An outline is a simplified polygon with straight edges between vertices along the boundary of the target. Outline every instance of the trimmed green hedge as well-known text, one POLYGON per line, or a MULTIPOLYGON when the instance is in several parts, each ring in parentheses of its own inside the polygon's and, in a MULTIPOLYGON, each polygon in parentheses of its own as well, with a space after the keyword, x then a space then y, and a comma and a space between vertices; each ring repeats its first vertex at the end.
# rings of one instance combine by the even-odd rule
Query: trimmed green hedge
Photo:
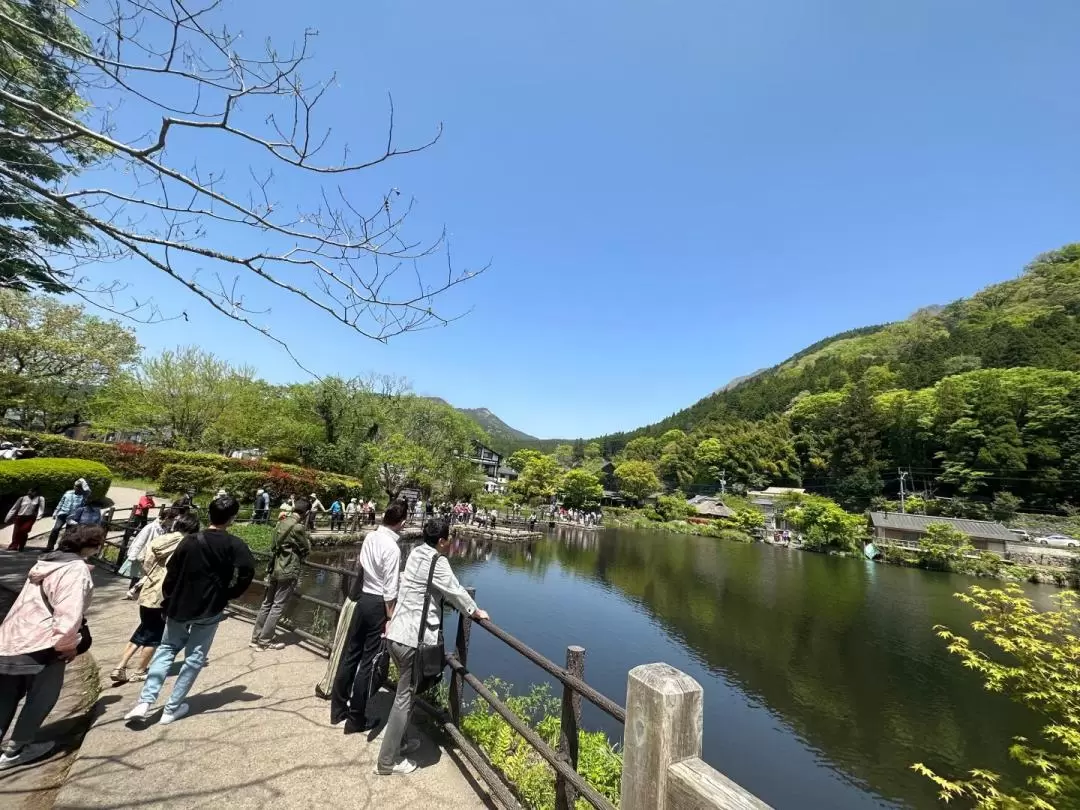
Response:
POLYGON ((198 492, 211 489, 221 474, 216 470, 199 466, 178 464, 167 464, 164 468, 160 478, 161 487, 167 492, 177 493, 198 492))
POLYGON ((105 497, 111 483, 111 471, 101 463, 80 459, 36 458, 32 459, 0 461, 0 519, 4 516, 17 499, 32 486, 36 486, 45 500, 47 513, 51 513, 65 491, 71 488, 77 478, 85 478, 91 489, 93 497, 105 497))
POLYGON ((0 440, 18 441, 27 436, 32 437, 40 455, 45 457, 86 459, 104 463, 118 477, 156 479, 166 491, 179 492, 191 488, 192 482, 207 482, 193 487, 197 490, 224 488, 242 500, 253 498, 256 488, 266 487, 276 500, 293 494, 306 496, 314 490, 323 498, 372 496, 375 492, 365 492, 363 482, 357 479, 289 464, 276 464, 261 460, 241 460, 210 453, 191 452, 149 447, 137 444, 78 441, 51 434, 34 434, 23 431, 0 430, 0 440), (166 480, 166 469, 175 466, 199 468, 204 474, 197 476, 193 473, 170 470, 166 480))

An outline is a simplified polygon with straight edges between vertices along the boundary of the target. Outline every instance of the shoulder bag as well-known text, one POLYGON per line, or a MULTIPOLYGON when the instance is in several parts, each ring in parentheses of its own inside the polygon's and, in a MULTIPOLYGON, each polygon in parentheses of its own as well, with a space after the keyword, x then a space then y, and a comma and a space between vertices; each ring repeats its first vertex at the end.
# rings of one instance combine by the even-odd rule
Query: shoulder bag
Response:
POLYGON ((431 562, 428 574, 424 601, 419 626, 416 654, 414 660, 413 682, 415 687, 415 694, 421 694, 430 690, 440 682, 445 664, 444 641, 441 613, 438 627, 437 642, 432 645, 424 645, 424 638, 431 597, 432 582, 437 562, 442 555, 437 552, 431 562))

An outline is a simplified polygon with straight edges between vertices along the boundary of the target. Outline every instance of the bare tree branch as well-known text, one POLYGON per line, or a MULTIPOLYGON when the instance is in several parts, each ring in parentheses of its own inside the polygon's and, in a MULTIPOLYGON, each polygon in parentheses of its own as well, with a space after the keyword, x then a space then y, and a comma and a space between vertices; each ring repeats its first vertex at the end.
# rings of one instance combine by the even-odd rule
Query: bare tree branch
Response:
POLYGON ((267 308, 250 305, 275 289, 373 340, 384 341, 401 333, 446 324, 462 315, 436 312, 435 298, 488 269, 454 270, 444 232, 429 241, 408 236, 406 227, 414 202, 399 207, 396 187, 363 206, 353 199, 346 179, 430 147, 440 139, 442 128, 420 146, 396 147, 393 97, 389 98, 385 146, 369 158, 351 161, 347 144, 336 145, 332 130, 317 123, 317 112, 336 80, 306 83, 301 76, 315 32, 306 30, 299 45, 283 56, 267 41, 261 53, 241 52, 241 36, 212 22, 222 0, 109 0, 92 12, 82 5, 68 9, 94 45, 87 49, 34 29, 1 11, 0 26, 32 36, 61 57, 92 106, 82 115, 65 114, 19 94, 17 86, 0 80, 0 104, 16 110, 33 126, 0 128, 0 142, 30 142, 64 165, 76 165, 75 148, 97 156, 97 184, 84 186, 52 184, 12 161, 0 162, 0 176, 42 205, 76 219, 93 239, 61 246, 42 245, 34 260, 68 283, 73 292, 120 316, 154 322, 188 316, 181 304, 167 313, 150 298, 131 294, 131 306, 118 302, 130 290, 117 282, 90 282, 110 263, 134 260, 171 278, 220 313, 288 347, 270 331, 267 308), (426 266, 439 255, 445 256, 447 273, 426 266), (319 156, 340 149, 340 159, 328 163, 319 156), (341 179, 329 190, 320 181, 332 176, 341 179), (285 205, 281 194, 308 200, 285 205), (235 160, 249 151, 247 167, 235 160))

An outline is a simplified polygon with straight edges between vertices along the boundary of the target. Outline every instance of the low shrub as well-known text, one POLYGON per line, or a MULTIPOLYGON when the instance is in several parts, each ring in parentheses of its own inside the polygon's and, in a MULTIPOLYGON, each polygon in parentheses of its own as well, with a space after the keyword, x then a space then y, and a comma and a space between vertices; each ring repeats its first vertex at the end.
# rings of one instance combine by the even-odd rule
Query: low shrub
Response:
POLYGON ((211 489, 220 476, 220 472, 212 468, 181 464, 168 464, 164 468, 160 478, 161 487, 167 492, 175 493, 198 492, 211 489))
POLYGON ((70 489, 77 478, 86 479, 94 498, 105 497, 111 483, 111 474, 109 469, 101 463, 79 459, 47 458, 31 459, 0 461, 0 510, 4 516, 16 500, 32 486, 36 487, 45 500, 47 512, 51 513, 66 490, 70 489))
MULTIPOLYGON (((523 805, 530 810, 555 810, 554 769, 481 698, 475 698, 462 720, 462 732, 486 752, 493 765, 504 773, 515 787, 523 805)), ((579 731, 578 772, 599 792, 615 805, 619 805, 623 756, 602 732, 579 731)), ((497 678, 484 682, 510 709, 517 717, 530 726, 551 746, 557 747, 560 735, 560 706, 546 685, 535 686, 525 695, 511 695, 509 686, 497 678)))
POLYGON ((253 497, 255 489, 265 485, 276 500, 290 495, 305 496, 314 490, 323 499, 360 497, 375 493, 365 492, 364 483, 357 479, 289 464, 272 464, 267 461, 234 459, 216 454, 157 448, 130 443, 112 443, 73 440, 52 434, 34 434, 23 431, 0 430, 0 438, 18 442, 24 437, 31 437, 41 457, 86 459, 104 463, 116 477, 153 479, 159 481, 163 489, 174 492, 185 491, 189 487, 176 485, 204 482, 193 488, 200 490, 224 488, 242 499, 253 497), (206 473, 198 477, 182 474, 179 480, 174 477, 180 473, 171 470, 166 478, 166 469, 175 466, 199 468, 206 473))
POLYGON ((746 543, 751 543, 754 539, 751 535, 741 530, 732 528, 719 523, 713 523, 703 528, 702 534, 706 536, 735 542, 746 543))
POLYGON ((216 481, 216 486, 227 491, 232 496, 243 502, 253 499, 257 490, 261 488, 268 488, 272 498, 280 497, 269 484, 267 472, 249 471, 251 472, 230 472, 219 476, 216 481))

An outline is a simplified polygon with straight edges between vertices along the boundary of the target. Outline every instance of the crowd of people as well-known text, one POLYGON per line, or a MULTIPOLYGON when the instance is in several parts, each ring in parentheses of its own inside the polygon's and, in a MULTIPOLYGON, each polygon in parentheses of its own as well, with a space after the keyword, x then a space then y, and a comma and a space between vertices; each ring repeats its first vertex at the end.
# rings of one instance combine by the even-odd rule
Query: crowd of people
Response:
MULTIPOLYGON (((92 497, 91 489, 85 479, 79 478, 61 497, 52 515, 54 521, 47 543, 47 551, 53 551, 63 532, 69 532, 79 526, 99 526, 102 522, 103 502, 92 497)), ((12 536, 7 551, 21 551, 25 548, 33 527, 46 513, 46 502, 36 487, 30 487, 24 495, 20 496, 10 508, 3 523, 13 526, 12 536)))
MULTIPOLYGON (((420 743, 407 733, 415 698, 443 668, 438 642, 444 601, 477 620, 488 618, 458 581, 449 564, 451 519, 435 515, 424 522, 422 540, 401 566, 400 532, 412 508, 399 500, 387 508, 378 527, 368 533, 359 554, 359 568, 340 615, 328 668, 316 692, 330 700, 330 723, 349 735, 370 730, 378 724, 369 711, 369 698, 382 684, 389 658, 396 662, 399 678, 375 767, 379 775, 404 775, 417 769, 410 757, 420 743)), ((228 531, 241 507, 235 498, 222 491, 206 507, 205 525, 190 496, 162 508, 151 521, 154 500, 148 493, 133 511, 132 530, 137 529, 120 572, 130 580, 126 597, 137 604, 133 633, 109 677, 113 684, 142 683, 138 698, 124 718, 131 726, 141 726, 153 717, 175 661, 182 652, 184 657, 158 720, 166 726, 189 714, 187 698, 207 660, 227 603, 245 593, 255 576, 255 560, 246 544, 228 531)), ((56 551, 48 550, 31 570, 20 595, 0 627, 0 740, 13 731, 0 750, 0 770, 44 757, 55 744, 34 739, 58 699, 67 664, 92 644, 86 617, 93 590, 88 559, 101 551, 106 531, 99 523, 81 522, 79 512, 92 504, 88 487, 80 479, 57 507, 57 524, 67 528, 56 551)), ((263 600, 253 625, 250 647, 259 653, 280 650, 286 645, 275 638, 278 623, 300 579, 303 562, 311 550, 310 527, 318 498, 289 498, 274 529, 263 600)), ((326 511, 354 529, 373 520, 373 502, 335 502, 326 511)), ((42 516, 45 504, 31 491, 17 502, 11 519, 42 516)), ((269 508, 256 497, 256 516, 269 508)))

